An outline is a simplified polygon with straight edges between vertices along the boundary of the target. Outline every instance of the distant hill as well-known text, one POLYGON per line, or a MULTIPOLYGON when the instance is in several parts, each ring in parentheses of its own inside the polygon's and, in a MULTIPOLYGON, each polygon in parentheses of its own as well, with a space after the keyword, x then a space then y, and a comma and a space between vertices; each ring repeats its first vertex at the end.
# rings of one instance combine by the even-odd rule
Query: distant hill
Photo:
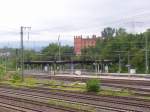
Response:
MULTIPOLYGON (((43 48, 47 46, 51 43, 55 43, 57 42, 43 41, 25 41, 24 44, 24 48, 27 49, 33 49, 37 51, 39 51, 43 48)), ((5 48, 3 47, 12 48, 20 48, 20 42, 18 41, 13 41, 11 42, 0 42, 0 48, 5 48)), ((73 46, 73 42, 65 41, 61 41, 61 45, 66 45, 73 46)))

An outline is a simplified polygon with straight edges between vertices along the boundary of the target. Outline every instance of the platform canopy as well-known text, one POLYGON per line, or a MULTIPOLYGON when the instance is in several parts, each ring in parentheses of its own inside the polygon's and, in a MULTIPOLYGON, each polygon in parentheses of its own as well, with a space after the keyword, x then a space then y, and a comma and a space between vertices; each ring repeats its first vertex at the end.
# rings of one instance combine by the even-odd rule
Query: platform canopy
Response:
POLYGON ((96 63, 94 64, 98 63, 109 64, 113 61, 109 60, 93 60, 87 61, 83 60, 85 61, 79 60, 75 60, 77 61, 74 60, 72 61, 25 61, 24 64, 31 64, 29 65, 34 64, 44 64, 42 65, 51 64, 93 64, 96 63))

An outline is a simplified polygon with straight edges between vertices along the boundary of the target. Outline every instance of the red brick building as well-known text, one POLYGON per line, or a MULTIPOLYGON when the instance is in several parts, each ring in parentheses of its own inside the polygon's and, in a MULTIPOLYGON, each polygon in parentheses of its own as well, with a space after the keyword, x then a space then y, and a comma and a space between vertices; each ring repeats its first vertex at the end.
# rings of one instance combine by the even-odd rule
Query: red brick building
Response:
POLYGON ((96 41, 98 37, 95 36, 97 35, 93 35, 92 38, 86 37, 88 38, 82 38, 82 34, 81 36, 74 36, 74 51, 76 55, 80 55, 81 53, 81 49, 86 48, 91 46, 95 46, 96 45, 96 41))

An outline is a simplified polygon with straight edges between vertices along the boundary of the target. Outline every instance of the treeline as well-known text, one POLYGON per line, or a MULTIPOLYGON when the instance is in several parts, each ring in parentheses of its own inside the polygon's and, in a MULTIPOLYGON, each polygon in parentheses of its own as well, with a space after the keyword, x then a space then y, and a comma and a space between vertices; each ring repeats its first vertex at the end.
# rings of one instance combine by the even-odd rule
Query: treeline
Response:
MULTIPOLYGON (((109 66, 109 72, 118 72, 119 70, 119 66, 120 66, 122 74, 124 72, 128 72, 127 64, 128 65, 130 65, 130 68, 136 69, 137 74, 138 73, 145 73, 146 71, 146 65, 148 65, 147 68, 150 68, 150 29, 149 29, 142 33, 138 34, 133 34, 126 32, 126 30, 122 28, 116 29, 108 27, 104 29, 101 33, 102 37, 97 39, 97 42, 95 47, 91 47, 82 49, 82 53, 79 57, 74 54, 74 48, 70 46, 60 46, 56 43, 52 43, 50 44, 39 52, 33 51, 35 50, 24 50, 24 55, 25 61, 43 60, 47 61, 47 60, 51 61, 52 60, 111 60, 112 62, 109 66)), ((9 49, 9 51, 7 47, 7 51, 6 49, 5 52, 8 51, 12 54, 11 55, 7 57, 5 56, 1 56, 1 60, 0 63, 14 69, 20 65, 16 65, 20 62, 20 50, 13 49, 9 49)), ((150 73, 150 69, 148 72, 150 73)))
POLYGON ((137 73, 145 73, 146 71, 146 60, 149 68, 150 56, 150 29, 149 29, 145 32, 144 33, 136 34, 127 33, 125 29, 122 28, 116 29, 108 27, 103 30, 101 34, 102 34, 102 38, 100 38, 98 39, 95 47, 91 47, 83 49, 82 50, 82 56, 87 57, 83 59, 91 59, 100 60, 107 59, 112 60, 112 64, 108 66, 110 67, 109 72, 118 72, 119 70, 119 64, 121 67, 121 72, 126 72, 128 71, 127 66, 130 65, 130 68, 136 69, 137 73), (146 51, 147 49, 147 53, 146 55, 146 51), (146 57, 147 54, 147 59, 146 57), (119 63, 120 61, 120 65, 119 63))

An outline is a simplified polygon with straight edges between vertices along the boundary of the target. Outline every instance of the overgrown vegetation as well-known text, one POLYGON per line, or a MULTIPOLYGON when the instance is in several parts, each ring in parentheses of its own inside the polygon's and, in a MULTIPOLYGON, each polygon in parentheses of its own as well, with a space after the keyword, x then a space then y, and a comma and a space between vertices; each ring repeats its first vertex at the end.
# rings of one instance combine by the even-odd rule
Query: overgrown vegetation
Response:
POLYGON ((19 71, 15 71, 17 72, 12 73, 12 78, 11 79, 12 83, 21 82, 21 77, 19 73, 19 71))
POLYGON ((117 91, 106 89, 108 90, 103 90, 103 89, 97 94, 101 95, 112 96, 131 96, 135 94, 131 91, 126 89, 119 90, 117 91))
MULTIPOLYGON (((109 64, 109 72, 118 72, 119 70, 119 60, 120 58, 121 73, 129 72, 127 67, 128 63, 131 67, 131 68, 136 69, 137 74, 138 73, 144 73, 146 72, 145 61, 146 55, 145 51, 146 47, 146 37, 147 39, 147 43, 148 59, 146 59, 150 62, 149 54, 150 48, 150 29, 142 33, 138 34, 133 34, 129 33, 123 28, 116 29, 108 27, 109 28, 105 28, 102 32, 102 38, 97 39, 96 44, 96 46, 83 49, 82 48, 82 53, 80 56, 76 56, 73 52, 73 47, 69 46, 60 46, 58 44, 54 43, 49 44, 49 45, 41 50, 41 54, 40 54, 33 50, 24 50, 24 53, 25 61, 38 60, 58 60, 58 54, 59 46, 61 50, 60 49, 61 60, 89 60, 112 60, 112 64, 109 64)), ((3 50, 11 53, 10 57, 4 56, 0 62, 0 64, 6 64, 7 66, 7 70, 14 70, 18 67, 20 66, 18 65, 19 59, 19 54, 18 50, 11 48, 5 48, 1 50, 3 50)), ((82 65, 78 64, 74 67, 78 68, 82 67, 86 69, 92 70, 96 69, 93 66, 89 65, 82 65)), ((69 66, 65 65, 66 69, 69 66)))
POLYGON ((50 105, 59 106, 60 107, 74 109, 78 111, 79 112, 96 112, 96 109, 93 107, 87 104, 77 103, 73 103, 63 100, 54 99, 50 99, 49 102, 50 105))
POLYGON ((25 78, 24 81, 21 81, 19 77, 15 74, 15 75, 11 77, 14 77, 14 79, 12 78, 9 80, 5 80, 0 83, 5 84, 7 84, 14 87, 37 87, 38 86, 38 82, 40 82, 36 79, 32 78, 25 78))
POLYGON ((3 79, 6 74, 5 69, 3 65, 0 65, 0 81, 3 80, 3 79))
POLYGON ((49 88, 52 88, 64 90, 72 91, 85 92, 86 85, 84 84, 86 83, 77 82, 79 81, 75 82, 66 83, 63 81, 50 80, 45 83, 49 88))
POLYGON ((86 90, 89 92, 99 92, 100 90, 100 81, 96 79, 91 79, 87 81, 86 84, 86 90))
MULTIPOLYGON (((146 68, 145 65, 145 59, 146 55, 145 55, 146 37, 147 39, 147 49, 149 53, 150 47, 150 29, 149 29, 145 32, 138 34, 131 34, 127 32, 126 31, 126 30, 122 28, 114 30, 114 28, 105 28, 103 32, 102 30, 102 34, 103 38, 100 38, 98 39, 95 47, 91 47, 83 49, 82 52, 81 58, 84 60, 112 60, 112 64, 109 65, 109 72, 118 72, 119 68, 119 59, 120 59, 121 67, 121 72, 123 73, 128 72, 127 65, 130 64, 131 68, 136 69, 136 72, 139 73, 145 73, 146 68), (119 57, 120 55, 120 58, 119 57)), ((150 58, 148 58, 149 63, 150 62, 150 58)))
MULTIPOLYGON (((77 92, 81 93, 92 92, 98 95, 119 96, 135 96, 134 91, 126 89, 117 90, 105 89, 101 88, 100 85, 100 81, 95 79, 93 79, 86 82, 88 83, 83 83, 76 81, 78 82, 73 82, 67 83, 54 80, 39 80, 35 78, 29 77, 31 78, 25 78, 23 82, 19 80, 21 79, 15 74, 15 75, 11 77, 14 77, 14 79, 8 80, 4 80, 0 82, 2 84, 7 84, 14 87, 37 87, 43 85, 45 86, 43 87, 54 88, 53 92, 54 91, 60 91, 58 90, 70 91, 77 92), (57 90, 54 89, 59 89, 57 90)), ((138 96, 136 96, 140 98, 149 99, 149 97, 143 96, 145 97, 141 96, 142 97, 138 96)), ((51 91, 52 93, 52 90, 51 91)))

